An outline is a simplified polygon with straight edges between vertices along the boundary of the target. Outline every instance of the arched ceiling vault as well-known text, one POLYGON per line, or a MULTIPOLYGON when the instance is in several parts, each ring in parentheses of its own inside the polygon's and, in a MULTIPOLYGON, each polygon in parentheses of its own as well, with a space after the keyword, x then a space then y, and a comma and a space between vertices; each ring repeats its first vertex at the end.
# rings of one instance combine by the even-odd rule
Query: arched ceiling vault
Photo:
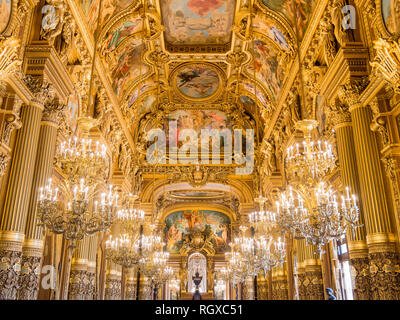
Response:
MULTIPOLYGON (((117 101, 119 109, 136 145, 137 165, 144 157, 139 145, 144 132, 153 126, 162 128, 162 120, 181 110, 203 110, 203 116, 218 118, 225 113, 230 126, 256 129, 259 140, 270 121, 296 58, 296 48, 303 38, 316 1, 283 0, 103 0, 97 49, 109 85, 112 89, 113 101, 117 101), (207 114, 208 110, 213 110, 212 114, 207 114), (240 123, 234 121, 241 118, 240 123)), ((86 19, 87 29, 94 34, 100 0, 79 1, 81 15, 86 19)), ((254 190, 244 182, 234 182, 229 192, 238 197, 241 202, 252 202, 254 190)), ((149 201, 165 187, 162 181, 156 185, 148 184, 142 195, 142 201, 149 201)), ((212 190, 225 189, 227 185, 222 184, 212 190)))

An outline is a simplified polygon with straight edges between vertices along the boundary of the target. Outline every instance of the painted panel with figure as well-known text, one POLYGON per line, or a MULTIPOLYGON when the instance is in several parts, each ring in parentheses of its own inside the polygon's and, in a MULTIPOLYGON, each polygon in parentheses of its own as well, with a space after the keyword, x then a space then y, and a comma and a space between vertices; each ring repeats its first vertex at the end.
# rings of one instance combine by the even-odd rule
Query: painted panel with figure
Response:
POLYGON ((272 94, 275 100, 278 95, 279 95, 283 81, 283 66, 280 64, 278 59, 279 55, 279 50, 261 40, 255 40, 254 43, 254 51, 255 61, 249 64, 247 68, 247 72, 251 75, 255 74, 256 78, 261 82, 266 85, 269 90, 272 94))
POLYGON ((190 64, 178 70, 176 77, 176 86, 180 93, 189 98, 196 99, 206 99, 212 96, 216 92, 219 87, 220 81, 217 71, 210 67, 206 65, 198 64, 190 64))
POLYGON ((168 42, 172 44, 224 44, 229 42, 230 40, 235 7, 235 1, 231 0, 161 0, 161 7, 163 20, 163 24, 166 28, 165 35, 168 42))
POLYGON ((179 253, 179 251, 182 247, 184 240, 184 236, 192 231, 211 232, 211 241, 217 252, 222 252, 229 249, 228 245, 230 241, 230 220, 228 216, 220 212, 207 210, 184 210, 175 212, 167 216, 165 220, 165 230, 164 228, 167 249, 172 253, 179 253))
MULTIPOLYGON (((132 4, 132 0, 102 0, 102 7, 100 13, 100 27, 104 26, 108 22, 110 18, 119 12, 125 9, 132 4)), ((96 29, 99 10, 100 0, 81 0, 80 4, 86 17, 88 26, 92 32, 96 29)))
POLYGON ((289 21, 293 24, 295 30, 297 29, 299 39, 302 39, 310 19, 310 17, 317 1, 313 0, 262 0, 265 5, 271 9, 279 12, 286 16, 289 21))
POLYGON ((381 4, 382 6, 382 13, 384 22, 389 32, 393 34, 397 34, 400 33, 400 0, 382 0, 381 4))
POLYGON ((141 58, 144 49, 140 41, 132 41, 126 46, 116 61, 110 67, 113 84, 112 85, 115 92, 118 97, 123 97, 126 91, 134 81, 138 77, 145 74, 148 70, 148 67, 142 64, 141 63, 141 58))
POLYGON ((0 9, 0 33, 4 31, 6 28, 10 19, 11 13, 11 0, 1 0, 0 9))

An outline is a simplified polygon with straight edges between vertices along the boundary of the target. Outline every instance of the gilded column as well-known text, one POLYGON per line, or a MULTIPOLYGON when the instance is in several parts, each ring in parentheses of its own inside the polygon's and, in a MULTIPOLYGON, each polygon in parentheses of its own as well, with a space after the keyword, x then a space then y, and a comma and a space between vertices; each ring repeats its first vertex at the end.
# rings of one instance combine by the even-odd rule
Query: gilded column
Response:
POLYGON ((55 152, 58 124, 64 105, 60 104, 55 99, 51 102, 46 104, 42 115, 34 174, 30 193, 30 197, 28 207, 27 220, 25 228, 25 238, 22 249, 22 255, 21 270, 19 280, 19 284, 18 299, 25 300, 36 300, 37 298, 39 287, 40 268, 41 264, 43 247, 43 232, 42 228, 37 226, 37 200, 39 188, 45 184, 47 180, 51 175, 53 164, 53 160, 55 152))
POLYGON ((368 300, 370 296, 368 248, 367 246, 365 224, 363 208, 363 202, 361 198, 361 193, 359 175, 355 151, 353 131, 351 119, 351 115, 347 106, 337 101, 330 107, 329 117, 333 124, 336 134, 337 148, 341 175, 343 183, 350 188, 352 192, 358 197, 358 204, 360 209, 359 228, 349 231, 347 235, 347 242, 349 250, 350 261, 355 275, 354 290, 355 298, 359 300, 368 300))
POLYGON ((395 237, 390 219, 379 154, 375 133, 371 131, 370 126, 372 119, 372 111, 369 106, 363 105, 360 100, 360 95, 366 87, 364 80, 343 85, 340 92, 343 100, 349 105, 352 120, 357 163, 360 176, 362 201, 365 221, 367 243, 369 256, 369 267, 370 277, 371 299, 376 300, 392 300, 399 299, 400 275, 397 271, 399 267, 398 256, 395 250, 395 237))
POLYGON ((306 296, 307 289, 305 285, 306 276, 305 271, 305 240, 301 239, 303 240, 294 240, 296 241, 297 263, 297 272, 298 286, 299 300, 306 300, 307 298, 307 294, 306 296))
POLYGON ((22 128, 18 131, 15 145, 13 153, 9 179, 0 227, 0 299, 16 299, 17 295, 18 279, 21 268, 22 246, 23 245, 26 220, 28 209, 28 204, 34 170, 34 161, 36 154, 40 127, 40 123, 43 107, 36 102, 31 105, 26 105, 22 106, 21 114, 22 128))
POLYGON ((304 262, 305 268, 305 279, 304 283, 306 287, 306 300, 324 300, 324 292, 322 271, 320 259, 318 257, 317 246, 313 245, 307 245, 306 243, 305 250, 305 258, 304 262))
POLYGON ((289 299, 288 292, 288 282, 286 268, 286 263, 285 263, 281 266, 279 266, 272 268, 272 292, 273 300, 287 300, 289 299))
POLYGON ((117 265, 114 263, 110 261, 109 263, 108 261, 108 266, 106 275, 105 294, 105 300, 120 300, 121 298, 121 268, 117 265))
POLYGON ((84 237, 80 242, 79 240, 77 247, 74 252, 71 263, 68 291, 68 300, 86 300, 87 295, 87 291, 89 283, 88 268, 88 257, 90 237, 84 237))
POLYGON ((88 267, 87 271, 88 277, 88 284, 86 292, 86 300, 95 300, 96 296, 97 296, 96 279, 96 259, 97 247, 98 235, 96 234, 89 238, 88 262, 88 267))
POLYGON ((258 300, 268 300, 267 293, 267 279, 264 277, 266 276, 261 274, 258 276, 257 283, 257 290, 258 300))
POLYGON ((136 300, 136 280, 135 278, 136 272, 134 268, 132 268, 127 271, 126 283, 126 287, 125 300, 136 300))

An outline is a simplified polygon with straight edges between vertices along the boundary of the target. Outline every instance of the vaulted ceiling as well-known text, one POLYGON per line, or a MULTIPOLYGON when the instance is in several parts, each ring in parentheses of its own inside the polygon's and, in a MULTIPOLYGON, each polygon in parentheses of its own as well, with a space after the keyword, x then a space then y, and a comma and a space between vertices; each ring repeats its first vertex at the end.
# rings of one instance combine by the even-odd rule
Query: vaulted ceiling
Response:
MULTIPOLYGON (((315 1, 287 0, 123 0, 114 1, 103 0, 100 23, 101 29, 97 39, 100 56, 104 64, 108 79, 128 126, 135 138, 140 119, 155 110, 157 105, 163 104, 213 109, 226 103, 240 104, 251 117, 262 123, 266 122, 274 109, 296 55, 296 47, 303 37, 312 13, 315 1)), ((93 33, 96 28, 100 0, 94 0, 83 3, 79 2, 89 30, 93 33)))

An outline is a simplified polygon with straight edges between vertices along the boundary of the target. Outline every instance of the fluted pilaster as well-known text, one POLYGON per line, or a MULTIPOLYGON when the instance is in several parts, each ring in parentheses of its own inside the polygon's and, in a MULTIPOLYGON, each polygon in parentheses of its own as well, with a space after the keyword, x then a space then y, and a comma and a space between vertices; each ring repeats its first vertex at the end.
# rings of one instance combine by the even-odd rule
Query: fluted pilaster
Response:
POLYGON ((28 205, 33 177, 34 169, 34 160, 36 156, 42 108, 38 103, 33 105, 23 105, 21 113, 22 128, 18 131, 15 146, 13 153, 3 212, 0 228, 0 260, 7 261, 1 265, 0 276, 0 299, 16 299, 17 295, 18 279, 21 268, 22 247, 28 210, 28 205))
MULTIPOLYGON (((342 180, 345 185, 350 187, 352 193, 356 194, 360 200, 361 194, 359 175, 355 151, 353 130, 352 126, 351 117, 348 107, 337 101, 334 105, 330 107, 330 117, 332 120, 336 134, 337 148, 342 180)), ((347 234, 347 241, 349 250, 350 262, 353 266, 353 270, 356 272, 355 277, 354 290, 356 299, 363 300, 369 299, 369 270, 365 266, 365 261, 368 267, 368 249, 366 239, 366 234, 363 207, 363 202, 359 201, 360 214, 359 223, 360 226, 354 230, 350 230, 347 234)))
POLYGON ((33 300, 37 299, 40 273, 34 272, 34 266, 41 263, 42 258, 43 238, 43 231, 41 227, 37 226, 37 205, 38 191, 41 186, 44 186, 47 180, 51 175, 56 144, 58 121, 60 117, 60 112, 64 109, 64 105, 60 104, 56 101, 53 101, 45 105, 41 121, 37 153, 33 178, 30 195, 25 232, 25 239, 22 250, 23 267, 20 274, 18 299, 29 300, 33 300))
POLYGON ((398 266, 398 258, 395 252, 395 238, 389 215, 388 204, 385 192, 384 183, 378 147, 376 139, 375 133, 371 131, 370 126, 372 119, 372 111, 369 106, 363 105, 360 100, 360 95, 366 86, 365 81, 361 81, 347 84, 341 87, 340 96, 349 105, 353 127, 355 150, 360 179, 361 194, 365 221, 366 234, 369 256, 369 269, 371 292, 371 299, 398 299, 400 283, 400 274, 395 271, 398 266), (388 285, 382 286, 383 282, 388 285), (388 256, 393 257, 388 260, 388 256))

